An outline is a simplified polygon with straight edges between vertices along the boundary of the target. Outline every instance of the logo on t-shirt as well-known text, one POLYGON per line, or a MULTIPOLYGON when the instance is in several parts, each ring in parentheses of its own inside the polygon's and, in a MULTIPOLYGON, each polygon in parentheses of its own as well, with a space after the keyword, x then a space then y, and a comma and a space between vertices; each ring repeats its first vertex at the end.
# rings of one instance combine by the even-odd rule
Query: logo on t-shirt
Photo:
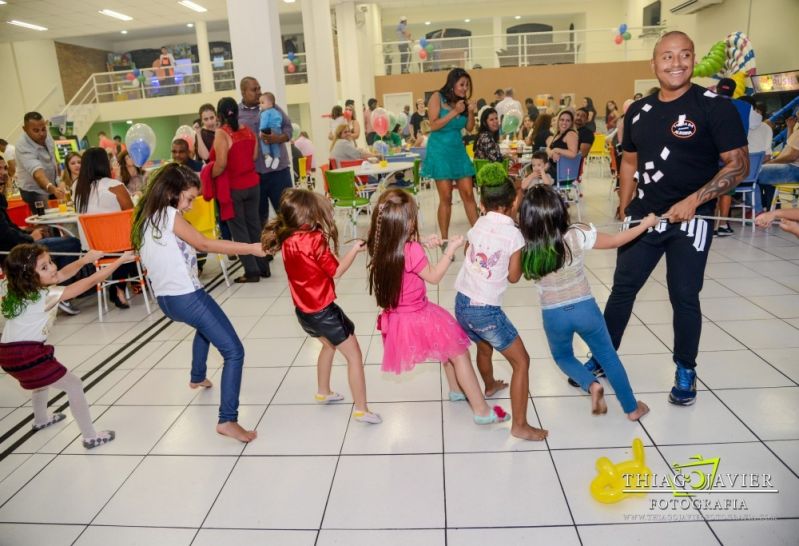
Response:
POLYGON ((673 135, 679 138, 686 139, 692 137, 696 132, 696 124, 692 121, 688 119, 686 115, 683 114, 679 116, 677 121, 672 125, 671 130, 673 135))

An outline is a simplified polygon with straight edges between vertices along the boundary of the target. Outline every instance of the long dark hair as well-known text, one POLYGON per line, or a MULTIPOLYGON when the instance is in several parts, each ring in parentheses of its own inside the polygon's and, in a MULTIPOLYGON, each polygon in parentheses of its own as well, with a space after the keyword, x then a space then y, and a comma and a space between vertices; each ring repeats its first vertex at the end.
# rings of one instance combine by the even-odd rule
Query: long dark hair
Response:
POLYGON ((103 148, 97 147, 93 147, 88 149, 83 153, 81 161, 81 168, 74 189, 74 201, 76 209, 79 213, 84 213, 88 210, 89 197, 93 187, 97 181, 103 178, 110 178, 112 175, 111 165, 108 156, 108 152, 103 148))
POLYGON ((546 131, 547 135, 551 134, 552 115, 550 114, 544 113, 539 115, 535 121, 532 129, 533 139, 535 139, 542 131, 546 131))
POLYGON ((478 133, 487 132, 491 135, 494 140, 498 142, 499 138, 499 129, 495 132, 490 130, 487 124, 488 117, 493 113, 498 115, 497 111, 493 107, 489 107, 484 109, 480 117, 479 129, 478 133))
POLYGON ((224 97, 218 101, 217 108, 217 113, 219 120, 220 126, 228 125, 234 131, 239 131, 238 110, 238 105, 233 97, 224 97))
POLYGON ((619 114, 618 110, 618 106, 615 102, 614 100, 610 100, 606 102, 605 114, 606 120, 609 115, 610 115, 611 111, 609 107, 610 104, 613 104, 614 108, 613 112, 616 112, 617 118, 619 114))
MULTIPOLYGON (((127 167, 126 160, 129 156, 129 152, 126 150, 119 155, 118 160, 120 168, 120 178, 124 185, 128 187, 132 179, 127 167)), ((134 167, 136 170, 137 176, 144 177, 144 170, 140 167, 136 166, 134 162, 134 167)))
POLYGON ((313 191, 295 188, 285 190, 282 195, 279 210, 276 218, 268 222, 264 227, 261 237, 261 243, 264 250, 268 253, 273 255, 279 251, 284 241, 298 231, 307 231, 320 230, 325 236, 329 246, 332 242, 334 253, 338 254, 339 246, 337 228, 334 219, 333 209, 328 199, 313 191))
POLYGON ((148 225, 152 226, 155 239, 160 239, 162 235, 160 227, 163 223, 167 207, 177 207, 181 193, 193 187, 198 189, 202 186, 197 174, 188 167, 181 164, 170 162, 153 173, 143 195, 135 209, 131 237, 131 241, 135 249, 140 249, 143 243, 144 233, 148 225))
POLYGON ((415 199, 408 193, 399 189, 391 189, 382 193, 373 212, 367 243, 368 254, 370 258, 367 267, 370 293, 375 295, 378 305, 385 309, 395 308, 398 304, 402 286, 402 278, 405 265, 405 242, 418 240, 418 225, 417 218, 418 210, 415 199))
POLYGON ((557 191, 548 185, 538 184, 527 190, 521 204, 519 216, 519 227, 524 237, 526 244, 522 257, 522 269, 526 279, 539 279, 563 267, 567 259, 571 262, 571 252, 564 240, 570 225, 568 210, 564 201, 557 191))
POLYGON ((596 110, 594 106, 592 98, 586 96, 584 98, 586 102, 587 103, 585 107, 586 111, 592 112, 596 113, 596 110))
POLYGON ((3 267, 6 278, 6 293, 2 300, 2 315, 7 319, 12 319, 20 315, 28 304, 38 301, 41 296, 39 291, 42 287, 35 267, 39 256, 47 252, 46 247, 36 244, 19 244, 12 249, 5 259, 3 267))
MULTIPOLYGON (((453 68, 448 74, 445 85, 438 91, 444 96, 447 103, 450 107, 453 107, 457 101, 462 99, 468 101, 471 97, 473 87, 471 78, 467 71, 461 68, 453 68), (460 97, 455 94, 454 87, 459 80, 465 77, 468 81, 468 91, 466 97, 460 97)), ((462 115, 468 113, 465 109, 462 115)))

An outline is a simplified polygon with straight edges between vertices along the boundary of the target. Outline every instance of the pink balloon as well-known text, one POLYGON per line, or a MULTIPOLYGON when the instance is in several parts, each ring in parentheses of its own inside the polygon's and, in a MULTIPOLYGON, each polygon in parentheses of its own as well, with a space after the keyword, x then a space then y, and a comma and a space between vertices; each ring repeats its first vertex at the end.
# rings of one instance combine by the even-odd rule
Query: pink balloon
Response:
POLYGON ((286 68, 289 73, 294 73, 296 70, 296 65, 292 64, 289 64, 286 68))
POLYGON ((376 108, 371 115, 371 123, 375 132, 382 137, 389 132, 389 113, 383 108, 376 108))
POLYGON ((350 121, 352 118, 352 112, 349 110, 345 110, 343 113, 343 115, 347 121, 350 121))
POLYGON ((614 39, 614 41, 617 45, 622 44, 623 40, 623 36, 621 35, 616 35, 614 39))

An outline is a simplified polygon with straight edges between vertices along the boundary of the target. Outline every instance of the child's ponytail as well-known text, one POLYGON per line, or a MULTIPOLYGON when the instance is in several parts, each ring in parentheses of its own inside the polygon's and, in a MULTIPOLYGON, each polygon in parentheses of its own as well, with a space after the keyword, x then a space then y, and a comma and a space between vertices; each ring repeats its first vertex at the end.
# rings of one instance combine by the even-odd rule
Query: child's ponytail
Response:
POLYGON ((569 217, 566 205, 556 190, 546 185, 535 185, 526 192, 520 208, 519 227, 527 244, 522 254, 522 270, 526 279, 539 279, 563 267, 567 259, 571 262, 571 253, 564 239, 569 227, 569 217))
POLYGON ((267 254, 274 255, 279 251, 282 243, 289 235, 295 231, 287 226, 285 221, 282 215, 279 213, 265 225, 261 235, 261 243, 262 247, 267 254))

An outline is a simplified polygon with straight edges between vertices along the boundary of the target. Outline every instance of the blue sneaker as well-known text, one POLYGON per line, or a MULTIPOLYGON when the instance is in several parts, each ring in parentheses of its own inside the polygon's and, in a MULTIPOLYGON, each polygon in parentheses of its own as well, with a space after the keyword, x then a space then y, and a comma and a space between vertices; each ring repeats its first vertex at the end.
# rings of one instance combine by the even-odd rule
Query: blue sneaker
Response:
MULTIPOLYGON (((605 377, 606 374, 600 364, 592 357, 584 365, 585 368, 592 373, 597 378, 605 377)), ((570 378, 568 378, 568 382, 571 386, 580 388, 580 386, 577 382, 570 378)))
POLYGON ((696 396, 696 373, 694 369, 681 366, 680 364, 677 364, 674 385, 669 395, 669 402, 676 405, 686 406, 691 405, 695 402, 696 396))

